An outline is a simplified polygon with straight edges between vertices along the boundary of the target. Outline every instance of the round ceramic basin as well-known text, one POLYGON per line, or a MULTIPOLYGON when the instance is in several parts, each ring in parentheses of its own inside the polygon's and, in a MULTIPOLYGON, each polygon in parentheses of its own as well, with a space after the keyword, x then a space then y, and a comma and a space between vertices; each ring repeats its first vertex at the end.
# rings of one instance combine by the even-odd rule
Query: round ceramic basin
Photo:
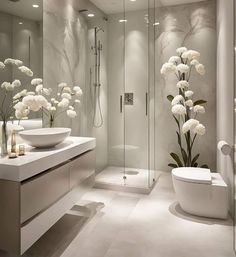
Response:
POLYGON ((31 146, 38 148, 46 148, 53 147, 62 142, 69 136, 70 136, 71 130, 70 128, 41 128, 39 129, 28 130, 20 132, 19 133, 20 137, 25 141, 31 146))

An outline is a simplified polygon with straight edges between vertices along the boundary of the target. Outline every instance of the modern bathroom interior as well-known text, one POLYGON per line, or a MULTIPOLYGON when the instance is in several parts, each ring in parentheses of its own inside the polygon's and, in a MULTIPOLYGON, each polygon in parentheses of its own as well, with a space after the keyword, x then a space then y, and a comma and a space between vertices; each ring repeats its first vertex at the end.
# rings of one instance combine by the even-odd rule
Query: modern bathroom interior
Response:
POLYGON ((235 148, 236 128, 235 124, 236 96, 235 83, 236 5, 233 0, 9 0, 0 0, 0 122, 1 126, 0 189, 0 257, 104 257, 196 257, 234 257, 236 252, 235 161, 235 148), (189 129, 184 131, 190 121, 189 129))

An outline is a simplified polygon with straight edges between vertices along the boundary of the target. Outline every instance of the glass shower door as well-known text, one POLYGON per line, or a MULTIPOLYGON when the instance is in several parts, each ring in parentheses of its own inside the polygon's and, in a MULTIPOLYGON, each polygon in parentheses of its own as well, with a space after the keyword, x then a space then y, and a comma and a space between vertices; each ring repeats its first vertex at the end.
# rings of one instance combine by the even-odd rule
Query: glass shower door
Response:
POLYGON ((234 212, 233 216, 234 214, 233 220, 234 218, 234 233, 233 231, 234 237, 233 235, 234 243, 234 250, 236 253, 236 4, 234 1, 234 48, 235 46, 234 51, 234 149, 234 185, 233 183, 234 191, 234 212))
POLYGON ((125 82, 124 109, 125 110, 124 117, 125 132, 124 136, 125 144, 125 171, 126 185, 128 186, 140 188, 147 188, 149 185, 149 115, 149 102, 150 98, 149 85, 149 9, 148 0, 143 1, 144 5, 141 10, 137 10, 133 11, 132 5, 137 3, 127 0, 125 2, 125 82))
MULTIPOLYGON (((107 16, 108 18, 108 43, 109 41, 108 53, 109 61, 107 69, 108 79, 109 84, 108 87, 108 138, 108 167, 106 175, 111 179, 110 183, 115 185, 124 186, 125 181, 125 177, 124 173, 125 169, 124 152, 125 147, 124 144, 124 80, 125 73, 124 44, 125 36, 124 38, 125 24, 125 15, 124 11, 107 16)), ((120 4, 123 5, 120 0, 116 0, 116 5, 120 4)))
POLYGON ((156 150, 155 146, 156 138, 155 128, 156 112, 156 89, 155 85, 156 83, 155 76, 156 72, 155 59, 155 39, 158 28, 159 23, 156 14, 156 6, 157 0, 148 0, 149 9, 148 16, 149 17, 148 28, 148 34, 149 40, 148 45, 149 45, 148 54, 148 71, 149 77, 148 81, 149 99, 149 108, 148 117, 149 115, 148 128, 149 156, 149 180, 148 178, 149 188, 153 186, 157 179, 158 174, 156 170, 156 150))

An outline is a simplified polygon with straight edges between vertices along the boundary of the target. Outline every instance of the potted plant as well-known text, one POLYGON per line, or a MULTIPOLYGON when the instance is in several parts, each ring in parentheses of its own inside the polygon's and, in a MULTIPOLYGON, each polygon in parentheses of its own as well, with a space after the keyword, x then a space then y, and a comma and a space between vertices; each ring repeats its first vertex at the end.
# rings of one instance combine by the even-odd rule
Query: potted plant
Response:
POLYGON ((198 116, 205 113, 205 108, 203 105, 207 103, 207 101, 200 99, 194 101, 193 97, 194 93, 190 88, 190 81, 191 75, 194 70, 199 74, 203 76, 205 73, 205 66, 199 62, 200 58, 200 53, 193 50, 189 50, 185 47, 181 47, 176 50, 177 55, 170 58, 168 62, 164 63, 161 69, 161 74, 163 75, 174 74, 177 79, 176 87, 178 92, 176 96, 168 95, 167 98, 170 101, 172 114, 177 126, 177 141, 180 149, 180 153, 171 152, 170 154, 174 162, 167 165, 172 168, 183 167, 197 167, 208 168, 207 164, 200 166, 198 161, 200 154, 194 154, 194 145, 198 136, 203 136, 206 131, 205 126, 198 121, 198 116))

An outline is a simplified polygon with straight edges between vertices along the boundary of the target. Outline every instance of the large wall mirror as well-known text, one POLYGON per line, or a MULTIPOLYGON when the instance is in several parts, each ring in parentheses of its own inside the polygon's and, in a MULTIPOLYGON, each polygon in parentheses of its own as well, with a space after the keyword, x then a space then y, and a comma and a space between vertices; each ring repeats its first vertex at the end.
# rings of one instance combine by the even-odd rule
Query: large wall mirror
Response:
MULTIPOLYGON (((43 0, 1 0, 0 3, 0 61, 3 61, 7 58, 19 59, 24 62, 22 64, 28 67, 33 71, 35 77, 43 77, 43 0)), ((22 86, 19 90, 25 89, 33 91, 30 85, 30 78, 22 74, 18 69, 13 67, 9 67, 2 72, 1 71, 0 82, 1 85, 4 81, 11 82, 16 79, 20 79, 22 86)), ((0 98, 4 97, 2 94, 0 98)))

